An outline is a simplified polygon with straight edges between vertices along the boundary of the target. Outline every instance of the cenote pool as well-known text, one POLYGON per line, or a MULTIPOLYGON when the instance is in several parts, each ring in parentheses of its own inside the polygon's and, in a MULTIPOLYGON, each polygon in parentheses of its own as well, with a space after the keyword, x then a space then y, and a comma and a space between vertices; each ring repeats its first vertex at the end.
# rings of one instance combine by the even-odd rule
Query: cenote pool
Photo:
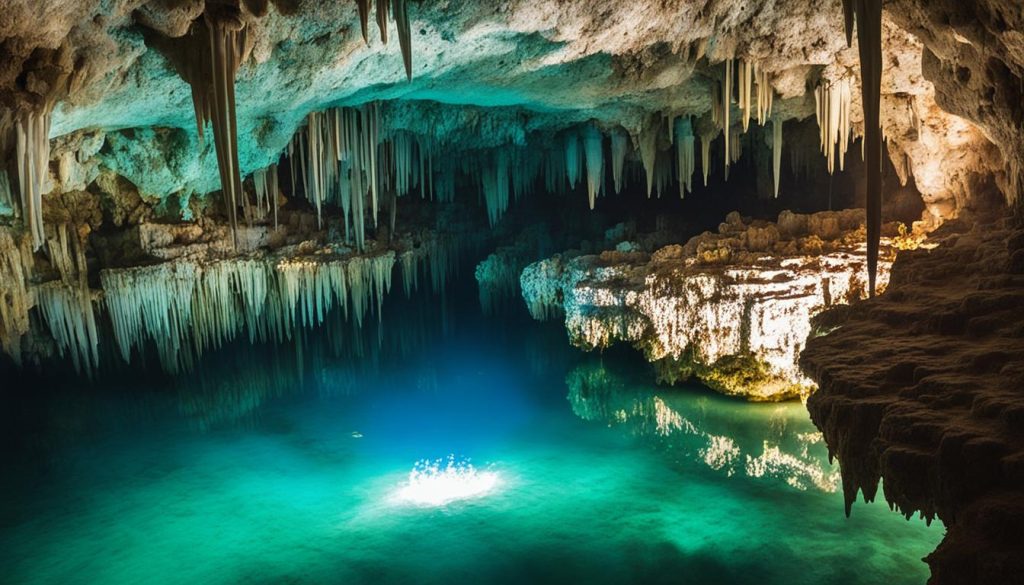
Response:
POLYGON ((920 559, 936 547, 944 528, 891 513, 884 503, 857 504, 850 519, 844 517, 839 474, 801 404, 757 405, 725 399, 698 387, 656 388, 644 363, 623 355, 584 355, 568 347, 561 327, 540 325, 515 315, 484 318, 471 300, 442 302, 436 297, 388 307, 388 318, 353 350, 338 351, 329 339, 306 338, 295 348, 229 347, 207 360, 192 374, 174 379, 131 371, 108 375, 108 380, 7 394, 5 440, 16 447, 4 462, 0 572, 7 583, 615 583, 628 582, 802 584, 841 583, 925 583, 929 571, 920 559))

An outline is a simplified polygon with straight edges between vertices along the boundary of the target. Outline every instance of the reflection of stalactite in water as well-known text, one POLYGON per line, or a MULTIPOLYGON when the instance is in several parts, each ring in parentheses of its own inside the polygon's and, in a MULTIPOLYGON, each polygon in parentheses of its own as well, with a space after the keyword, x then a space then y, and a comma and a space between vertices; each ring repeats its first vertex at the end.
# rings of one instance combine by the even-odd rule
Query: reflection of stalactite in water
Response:
POLYGON ((416 374, 409 382, 423 389, 437 388, 438 378, 423 350, 435 346, 445 326, 443 313, 435 309, 439 299, 425 290, 409 299, 394 298, 384 312, 381 320, 369 319, 360 328, 337 306, 327 313, 320 327, 295 330, 291 347, 268 340, 253 343, 234 342, 214 351, 210 358, 197 363, 190 377, 173 377, 178 393, 179 411, 192 418, 202 430, 227 425, 255 423, 260 405, 276 397, 311 391, 323 396, 349 395, 382 385, 386 379, 416 374), (424 361, 417 365, 414 360, 418 358, 424 361))

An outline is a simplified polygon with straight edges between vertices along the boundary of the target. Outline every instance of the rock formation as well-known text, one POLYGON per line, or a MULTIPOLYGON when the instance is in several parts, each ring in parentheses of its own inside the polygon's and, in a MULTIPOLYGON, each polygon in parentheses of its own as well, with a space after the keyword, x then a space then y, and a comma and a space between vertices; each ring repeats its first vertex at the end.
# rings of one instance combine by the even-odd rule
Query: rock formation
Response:
MULTIPOLYGON (((616 342, 630 343, 654 363, 661 381, 672 383, 693 377, 721 392, 756 400, 780 400, 809 394, 814 384, 799 371, 797 359, 811 328, 810 318, 830 307, 867 297, 867 275, 863 254, 865 239, 861 210, 804 215, 782 212, 776 224, 759 221, 745 223, 738 213, 731 213, 717 234, 707 233, 694 237, 683 246, 670 244, 649 254, 629 242, 597 255, 559 255, 527 266, 521 277, 522 296, 535 319, 563 316, 571 343, 586 350, 605 348, 616 342)), ((879 274, 881 287, 885 284, 894 250, 887 245, 879 274)))
POLYGON ((1001 221, 1019 210, 1024 189, 1024 7, 1017 0, 691 0, 656 5, 623 0, 414 3, 407 0, 8 0, 0 10, 0 350, 18 364, 48 356, 92 373, 106 354, 98 346, 116 342, 124 360, 156 342, 165 368, 183 369, 205 348, 242 334, 279 340, 294 323, 316 326, 328 306, 373 307, 395 270, 409 296, 423 278, 442 291, 459 249, 507 227, 517 206, 579 202, 578 213, 612 211, 653 217, 668 202, 690 211, 735 196, 751 217, 775 217, 782 208, 810 212, 853 205, 866 210, 808 215, 785 213, 774 224, 731 215, 717 234, 702 234, 685 245, 620 245, 599 254, 569 252, 527 266, 540 247, 511 244, 477 269, 482 303, 498 304, 518 287, 537 319, 564 315, 571 339, 580 348, 602 348, 618 340, 635 345, 669 383, 694 376, 722 392, 766 400, 818 393, 809 402, 843 468, 847 492, 873 494, 880 476, 894 505, 936 515, 951 526, 949 539, 932 558, 937 582, 1000 581, 1021 571, 1015 507, 1002 505, 1019 487, 1019 425, 1013 390, 1021 361, 1012 304, 1017 303, 1021 254, 1017 229, 1001 221), (843 322, 827 337, 814 337, 805 356, 806 374, 796 368, 815 314, 885 289, 897 233, 881 219, 909 200, 908 247, 948 221, 932 240, 939 248, 909 252, 897 263, 896 287, 871 302, 828 314, 819 327, 843 322))
POLYGON ((1024 519, 1024 364, 1024 326, 1020 310, 1024 305, 1024 232, 1007 220, 987 213, 948 223, 930 236, 930 247, 901 253, 893 267, 888 292, 874 300, 822 313, 815 321, 816 329, 830 334, 809 339, 800 364, 821 387, 807 402, 813 421, 823 432, 831 453, 841 462, 848 512, 859 491, 867 501, 874 500, 881 479, 885 501, 909 517, 915 513, 943 520, 948 534, 939 549, 927 558, 937 583, 1016 583, 1023 573, 1024 519))

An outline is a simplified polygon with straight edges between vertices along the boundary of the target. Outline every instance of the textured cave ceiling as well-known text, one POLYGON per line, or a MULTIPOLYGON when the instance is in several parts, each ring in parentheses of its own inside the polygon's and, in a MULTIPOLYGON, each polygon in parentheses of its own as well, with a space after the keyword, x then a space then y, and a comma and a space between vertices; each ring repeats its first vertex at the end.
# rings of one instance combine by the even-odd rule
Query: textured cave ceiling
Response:
MULTIPOLYGON (((855 134, 862 134, 857 47, 847 48, 840 0, 786 0, 755 2, 724 0, 641 3, 606 0, 591 2, 410 2, 413 80, 407 82, 393 24, 388 47, 371 23, 368 46, 361 38, 357 2, 281 2, 236 2, 252 45, 236 76, 240 167, 243 176, 276 160, 309 112, 332 106, 389 100, 385 125, 434 136, 455 150, 525 142, 529 133, 596 119, 605 128, 620 125, 636 137, 653 116, 707 116, 727 59, 745 59, 766 71, 777 94, 774 115, 786 120, 814 116, 814 87, 849 77, 854 83, 851 116, 855 134)), ((190 23, 220 4, 200 0, 110 1, 12 0, 0 16, 3 62, 0 68, 0 102, 14 112, 55 100, 51 139, 95 131, 142 130, 97 157, 151 195, 218 190, 214 149, 197 141, 190 89, 157 46, 187 35, 190 23), (181 134, 153 133, 152 128, 182 129, 181 134)), ((1024 41, 1015 25, 1023 19, 1018 3, 993 1, 970 4, 901 0, 885 4, 882 123, 897 170, 912 175, 936 215, 948 215, 971 191, 974 173, 996 176, 1010 199, 1020 146, 1020 80, 1024 41)))

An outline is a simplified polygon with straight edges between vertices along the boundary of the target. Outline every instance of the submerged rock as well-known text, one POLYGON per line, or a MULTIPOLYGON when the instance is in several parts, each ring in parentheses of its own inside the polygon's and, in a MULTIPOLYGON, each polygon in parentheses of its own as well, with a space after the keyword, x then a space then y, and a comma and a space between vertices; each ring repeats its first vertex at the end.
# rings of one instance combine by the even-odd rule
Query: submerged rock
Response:
MULTIPOLYGON (((716 234, 706 233, 693 238, 684 246, 670 245, 649 255, 639 252, 605 252, 599 255, 557 256, 529 265, 521 274, 522 297, 536 320, 563 314, 571 344, 586 350, 602 349, 618 341, 630 343, 655 365, 659 381, 672 384, 694 377, 717 391, 758 401, 787 399, 808 395, 816 386, 798 369, 798 356, 812 330, 811 318, 829 307, 867 297, 867 274, 864 256, 865 234, 859 209, 802 216, 783 211, 779 224, 743 221, 738 214, 731 214, 716 234)), ((878 283, 886 284, 894 248, 886 245, 878 283)))

